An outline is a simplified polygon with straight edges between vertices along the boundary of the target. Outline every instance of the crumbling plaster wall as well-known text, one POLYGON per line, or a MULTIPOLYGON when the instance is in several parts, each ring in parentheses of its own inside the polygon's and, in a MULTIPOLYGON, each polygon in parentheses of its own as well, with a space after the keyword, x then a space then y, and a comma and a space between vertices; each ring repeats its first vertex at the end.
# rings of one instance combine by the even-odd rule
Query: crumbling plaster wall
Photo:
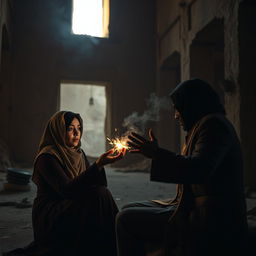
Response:
POLYGON ((133 1, 111 0, 110 39, 97 39, 86 36, 72 35, 71 30, 71 0, 50 0, 38 1, 26 0, 22 1, 16 0, 14 17, 15 27, 15 47, 14 76, 13 86, 15 90, 13 97, 14 104, 13 109, 12 129, 13 135, 10 145, 16 161, 24 161, 32 164, 45 123, 52 114, 58 109, 60 81, 103 82, 109 84, 111 93, 111 128, 122 128, 123 119, 134 111, 143 112, 146 106, 146 99, 154 89, 155 79, 155 41, 154 34, 155 6, 153 0, 133 1))
MULTIPOLYGON (((5 25, 11 37, 11 11, 13 4, 12 5, 12 0, 0 0, 0 35, 2 35, 2 34, 3 26, 5 25)), ((0 49, 2 48, 2 36, 0 38, 0 44, 1 48, 0 49)), ((0 52, 0 60, 1 58, 1 50, 0 52)), ((1 62, 0 64, 1 66, 1 62)))
MULTIPOLYGON (((228 117, 234 125, 237 132, 241 140, 246 162, 247 160, 251 163, 246 165, 245 175, 247 185, 256 188, 256 162, 252 161, 253 157, 247 157, 247 154, 252 155, 254 151, 253 140, 249 141, 245 132, 241 133, 241 130, 249 130, 244 128, 251 123, 242 122, 241 119, 245 120, 245 112, 241 106, 242 102, 247 100, 244 92, 241 96, 240 58, 241 50, 241 40, 245 39, 249 40, 250 35, 241 37, 241 31, 239 32, 239 7, 242 0, 182 0, 184 1, 176 0, 157 0, 157 78, 159 75, 160 69, 166 59, 170 57, 175 52, 179 52, 181 57, 180 65, 181 73, 181 80, 185 80, 191 78, 191 57, 190 50, 193 41, 201 30, 208 24, 215 19, 223 19, 224 31, 224 82, 223 87, 225 107, 227 112, 228 117), (240 99, 243 95, 243 100, 240 99)), ((244 79, 246 77, 245 72, 243 72, 244 79)), ((157 87, 161 85, 158 80, 157 87)), ((243 71, 245 71, 246 67, 245 63, 243 71)), ((243 28, 247 27, 243 24, 243 28)))
POLYGON ((10 98, 11 90, 10 82, 11 76, 12 54, 12 25, 11 21, 12 9, 13 5, 11 0, 0 0, 0 114, 1 118, 0 135, 0 170, 4 170, 11 165, 11 161, 9 153, 9 139, 10 135, 9 131, 10 119, 10 106, 11 96, 10 98))
POLYGON ((1 0, 0 3, 0 108, 1 118, 7 123, 6 127, 1 124, 0 131, 0 137, 8 144, 9 133, 8 135, 8 128, 7 128, 9 120, 9 115, 8 110, 10 102, 9 103, 10 93, 10 73, 11 61, 12 39, 12 25, 11 21, 12 9, 12 0, 1 0))
POLYGON ((235 125, 235 126, 239 135, 240 133, 239 108, 239 86, 238 82, 239 68, 238 23, 238 9, 240 1, 238 0, 228 0, 224 1, 220 0, 210 1, 211 0, 179 1, 180 0, 170 1, 158 1, 157 6, 158 14, 157 19, 159 26, 157 27, 158 39, 158 66, 175 51, 181 52, 181 80, 190 79, 190 47, 197 33, 203 29, 207 24, 215 18, 224 18, 225 44, 225 78, 232 81, 235 86, 235 91, 231 94, 226 93, 225 100, 227 112, 229 117, 235 125), (161 9, 164 9, 166 14, 163 16, 159 15, 161 9), (172 7, 175 11, 167 13, 172 7))

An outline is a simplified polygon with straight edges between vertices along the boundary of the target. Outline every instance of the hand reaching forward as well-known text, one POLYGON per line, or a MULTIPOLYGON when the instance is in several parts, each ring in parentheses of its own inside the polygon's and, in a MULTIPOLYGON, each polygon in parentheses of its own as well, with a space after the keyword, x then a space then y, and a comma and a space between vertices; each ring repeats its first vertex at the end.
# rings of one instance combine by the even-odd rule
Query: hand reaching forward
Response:
POLYGON ((152 129, 150 129, 149 132, 149 136, 150 140, 148 140, 136 133, 132 132, 131 135, 128 136, 129 142, 128 140, 128 145, 132 147, 134 149, 132 149, 128 152, 135 153, 140 153, 149 158, 153 159, 156 155, 156 154, 158 147, 158 143, 156 138, 153 133, 152 129))
POLYGON ((124 149, 123 147, 122 151, 118 152, 118 154, 113 154, 116 152, 115 149, 112 148, 100 156, 96 161, 96 163, 99 169, 103 167, 103 166, 108 164, 113 163, 116 161, 121 159, 125 155, 126 151, 125 147, 124 149))

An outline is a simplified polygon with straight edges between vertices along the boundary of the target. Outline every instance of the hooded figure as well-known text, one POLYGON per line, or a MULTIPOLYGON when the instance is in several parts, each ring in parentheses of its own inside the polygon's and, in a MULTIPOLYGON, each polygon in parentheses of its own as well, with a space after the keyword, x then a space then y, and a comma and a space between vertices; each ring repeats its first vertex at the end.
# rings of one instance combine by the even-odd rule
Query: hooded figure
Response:
POLYGON ((174 107, 178 110, 182 117, 184 121, 184 130, 188 132, 197 121, 203 117, 209 114, 219 113, 225 115, 225 110, 223 106, 220 101, 218 94, 214 91, 208 83, 202 80, 198 79, 193 79, 182 82, 178 85, 170 94, 174 107))
MULTIPOLYGON (((151 130, 148 140, 133 132, 129 137, 129 145, 134 148, 134 153, 140 153, 152 159, 151 174, 151 180, 178 184, 177 195, 169 204, 175 206, 175 210, 171 209, 168 219, 165 224, 165 243, 163 247, 164 255, 169 256, 210 256, 245 255, 247 236, 247 230, 246 207, 243 183, 243 167, 240 143, 234 128, 225 116, 225 111, 216 93, 209 84, 199 79, 192 79, 179 84, 170 95, 176 112, 176 117, 187 133, 185 141, 181 154, 177 154, 168 150, 160 148, 151 130)), ((122 218, 120 222, 124 226, 126 221, 122 218)), ((167 201, 163 201, 161 207, 165 207, 167 201)), ((157 220, 158 214, 151 221, 157 220)), ((160 204, 160 200, 154 200, 160 204)), ((118 215, 123 217, 122 212, 118 215)))
MULTIPOLYGON (((181 83, 170 94, 174 107, 179 113, 183 123, 183 128, 187 133, 185 144, 183 150, 181 160, 178 155, 173 159, 177 173, 173 172, 173 181, 177 180, 180 193, 180 203, 179 208, 182 216, 185 211, 186 224, 184 224, 185 230, 180 229, 176 232, 184 234, 180 236, 186 241, 186 246, 179 245, 185 255, 243 255, 246 248, 247 229, 246 212, 246 208, 243 183, 243 168, 240 144, 235 131, 231 123, 225 118, 225 109, 221 103, 218 95, 207 82, 199 79, 192 79, 181 83), (183 206, 188 209, 182 210, 183 206)), ((171 217, 169 229, 179 214, 178 210, 175 215, 171 217)), ((171 176, 167 180, 172 181, 171 176)))

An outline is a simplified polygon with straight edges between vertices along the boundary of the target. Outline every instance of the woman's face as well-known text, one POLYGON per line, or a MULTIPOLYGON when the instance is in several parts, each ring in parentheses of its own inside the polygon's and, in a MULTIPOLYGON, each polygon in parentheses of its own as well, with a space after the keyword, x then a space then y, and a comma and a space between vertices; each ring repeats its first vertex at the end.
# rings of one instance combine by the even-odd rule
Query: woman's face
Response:
POLYGON ((66 144, 68 147, 75 148, 79 144, 81 137, 81 128, 79 120, 76 118, 74 118, 71 123, 67 129, 66 138, 66 144))

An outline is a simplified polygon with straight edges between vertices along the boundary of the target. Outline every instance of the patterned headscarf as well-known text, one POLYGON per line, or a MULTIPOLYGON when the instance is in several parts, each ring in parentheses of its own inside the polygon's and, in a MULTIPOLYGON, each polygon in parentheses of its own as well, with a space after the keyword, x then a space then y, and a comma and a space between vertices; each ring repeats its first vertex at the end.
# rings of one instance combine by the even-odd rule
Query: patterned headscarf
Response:
MULTIPOLYGON (((50 154, 55 156, 60 162, 64 168, 67 175, 71 178, 78 176, 82 172, 86 170, 86 164, 84 154, 81 148, 81 141, 76 148, 71 148, 66 145, 66 135, 67 131, 64 116, 67 111, 59 111, 52 116, 49 120, 47 124, 39 144, 39 148, 38 153, 35 159, 35 163, 37 159, 41 154, 50 154)), ((75 114, 75 117, 79 120, 81 128, 81 134, 82 136, 83 124, 82 119, 79 114, 75 114)))

